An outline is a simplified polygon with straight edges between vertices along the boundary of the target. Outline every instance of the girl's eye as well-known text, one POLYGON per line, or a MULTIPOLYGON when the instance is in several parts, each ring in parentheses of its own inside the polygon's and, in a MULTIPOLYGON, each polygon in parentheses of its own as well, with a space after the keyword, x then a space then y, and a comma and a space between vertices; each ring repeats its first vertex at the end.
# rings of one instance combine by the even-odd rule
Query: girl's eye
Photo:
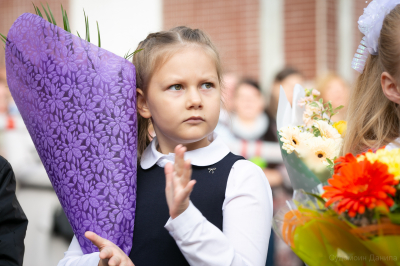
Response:
POLYGON ((178 84, 176 84, 171 86, 170 85, 169 89, 178 91, 183 89, 182 85, 178 84))
POLYGON ((201 88, 205 89, 209 89, 213 88, 213 84, 211 83, 206 83, 202 84, 201 88))

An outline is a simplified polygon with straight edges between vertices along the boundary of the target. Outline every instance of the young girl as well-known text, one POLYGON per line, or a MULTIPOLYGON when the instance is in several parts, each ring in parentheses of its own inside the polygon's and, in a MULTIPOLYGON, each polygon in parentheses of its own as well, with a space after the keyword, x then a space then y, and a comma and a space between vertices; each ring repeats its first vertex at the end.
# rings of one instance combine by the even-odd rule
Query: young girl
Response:
POLYGON ((375 150, 386 145, 390 147, 399 145, 400 127, 400 49, 399 45, 400 31, 400 1, 373 1, 365 10, 364 14, 359 21, 360 28, 365 35, 362 43, 366 46, 365 49, 370 53, 366 61, 365 66, 363 66, 363 60, 354 59, 353 63, 353 67, 362 73, 358 79, 350 100, 347 113, 348 126, 345 139, 343 152, 356 154, 366 151, 371 148, 375 150))
POLYGON ((100 252, 84 255, 75 237, 59 265, 82 265, 86 266, 105 265, 134 265, 138 266, 165 265, 265 265, 272 220, 272 196, 270 186, 261 169, 252 163, 232 154, 224 143, 213 131, 218 121, 221 97, 221 67, 218 53, 208 37, 201 31, 179 26, 171 30, 150 34, 136 49, 144 49, 136 54, 133 60, 137 73, 138 147, 138 158, 136 212, 132 250, 128 257, 116 245, 89 231, 84 235, 99 248, 100 252), (148 131, 150 119, 157 137, 150 142, 148 131))

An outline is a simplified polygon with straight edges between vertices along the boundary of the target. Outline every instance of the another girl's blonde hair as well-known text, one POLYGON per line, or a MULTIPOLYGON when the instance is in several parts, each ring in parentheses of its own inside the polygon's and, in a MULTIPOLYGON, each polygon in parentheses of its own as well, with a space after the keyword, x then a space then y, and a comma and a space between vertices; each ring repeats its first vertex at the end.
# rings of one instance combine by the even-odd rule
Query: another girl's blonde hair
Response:
POLYGON ((398 33, 400 30, 400 5, 397 5, 384 19, 382 28, 380 34, 378 46, 378 55, 369 55, 363 72, 359 77, 350 99, 347 115, 348 125, 343 149, 343 153, 351 153, 355 154, 366 151, 370 148, 375 150, 394 141, 400 134, 400 112, 398 105, 386 98, 382 90, 381 83, 381 75, 384 71, 389 73, 392 77, 396 77, 396 81, 400 86, 400 36, 398 33))
MULTIPOLYGON (((145 95, 147 91, 150 80, 152 76, 157 70, 161 66, 176 53, 186 47, 201 47, 212 57, 215 62, 219 83, 221 83, 222 77, 222 69, 219 54, 216 48, 207 35, 202 31, 198 29, 193 29, 183 26, 179 26, 167 31, 163 31, 149 34, 146 39, 140 42, 136 50, 144 49, 135 54, 133 57, 133 63, 136 69, 136 87, 141 89, 145 95)), ((149 127, 151 120, 143 117, 137 112, 138 124, 138 160, 151 141, 151 136, 149 134, 149 127)))

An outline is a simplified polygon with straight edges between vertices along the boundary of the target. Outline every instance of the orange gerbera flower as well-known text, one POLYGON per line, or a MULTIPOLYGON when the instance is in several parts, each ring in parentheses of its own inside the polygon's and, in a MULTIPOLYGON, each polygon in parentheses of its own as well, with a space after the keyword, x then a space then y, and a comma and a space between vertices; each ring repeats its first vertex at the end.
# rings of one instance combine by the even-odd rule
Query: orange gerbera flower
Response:
POLYGON ((365 159, 359 162, 352 154, 348 154, 340 159, 343 163, 341 167, 336 169, 335 173, 332 178, 328 180, 329 186, 324 186, 325 192, 321 197, 328 199, 326 203, 327 207, 333 203, 337 203, 336 208, 339 214, 348 211, 349 217, 354 217, 357 213, 362 214, 365 212, 365 208, 371 209, 380 206, 387 208, 393 205, 394 201, 388 195, 395 195, 396 191, 394 187, 398 182, 392 174, 388 173, 388 166, 377 161, 372 163, 365 159))

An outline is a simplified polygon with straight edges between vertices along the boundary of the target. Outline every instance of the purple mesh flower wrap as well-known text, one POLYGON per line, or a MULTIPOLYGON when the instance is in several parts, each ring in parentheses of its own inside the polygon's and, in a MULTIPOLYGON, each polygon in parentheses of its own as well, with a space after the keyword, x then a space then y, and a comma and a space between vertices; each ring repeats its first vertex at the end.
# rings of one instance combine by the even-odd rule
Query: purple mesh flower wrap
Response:
POLYGON ((18 107, 57 195, 85 255, 99 250, 83 236, 86 231, 92 231, 118 245, 127 255, 131 251, 132 243, 136 201, 137 128, 136 124, 135 69, 134 65, 126 60, 73 35, 35 15, 27 13, 22 15, 15 21, 8 34, 6 48, 7 81, 13 97, 18 107))

